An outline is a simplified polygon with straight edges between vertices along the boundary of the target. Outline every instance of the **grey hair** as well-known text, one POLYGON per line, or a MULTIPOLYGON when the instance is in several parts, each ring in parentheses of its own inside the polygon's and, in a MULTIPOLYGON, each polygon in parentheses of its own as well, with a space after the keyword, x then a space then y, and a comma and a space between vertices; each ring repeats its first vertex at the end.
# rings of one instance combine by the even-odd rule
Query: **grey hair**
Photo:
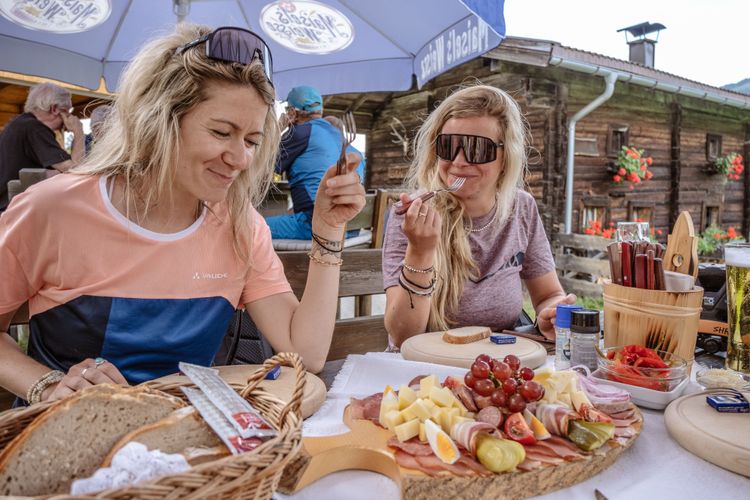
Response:
POLYGON ((34 85, 30 90, 24 106, 24 112, 28 113, 37 112, 47 112, 55 105, 66 108, 72 104, 71 99, 71 93, 66 89, 58 85, 47 82, 34 85))

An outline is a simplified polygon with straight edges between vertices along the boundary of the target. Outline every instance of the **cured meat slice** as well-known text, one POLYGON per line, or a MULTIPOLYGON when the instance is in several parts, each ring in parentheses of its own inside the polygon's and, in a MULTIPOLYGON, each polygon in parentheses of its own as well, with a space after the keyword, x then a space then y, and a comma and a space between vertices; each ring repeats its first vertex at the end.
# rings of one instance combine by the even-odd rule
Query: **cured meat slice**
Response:
POLYGON ((477 421, 486 423, 496 428, 498 428, 502 423, 503 419, 503 415, 500 409, 494 406, 487 406, 479 411, 476 416, 477 421))
POLYGON ((397 448, 394 453, 395 459, 398 465, 404 468, 409 469, 418 470, 427 474, 432 475, 431 471, 423 469, 422 465, 417 461, 415 457, 397 448))
POLYGON ((376 393, 363 399, 351 398, 351 415, 353 419, 367 419, 379 424, 379 412, 383 394, 381 393, 376 393))
POLYGON ((429 444, 420 442, 416 437, 404 442, 399 441, 395 436, 392 436, 387 443, 388 446, 399 449, 413 456, 428 455, 434 455, 434 454, 429 444))
POLYGON ((554 404, 542 404, 537 406, 536 411, 536 416, 550 433, 559 436, 567 436, 568 428, 568 424, 570 420, 582 420, 582 418, 578 413, 564 405, 554 404))
POLYGON ((460 385, 460 386, 451 390, 456 397, 463 405, 467 411, 473 412, 477 412, 479 409, 475 403, 473 394, 471 389, 464 385, 460 385))
POLYGON ((477 474, 470 468, 458 462, 451 464, 445 463, 434 454, 430 456, 419 455, 414 458, 420 463, 420 465, 430 470, 434 471, 436 475, 445 475, 449 474, 459 476, 476 476, 477 474))
POLYGON ((516 468, 522 471, 530 471, 534 470, 539 469, 545 466, 542 462, 535 460, 530 460, 527 455, 524 461, 519 464, 516 468))

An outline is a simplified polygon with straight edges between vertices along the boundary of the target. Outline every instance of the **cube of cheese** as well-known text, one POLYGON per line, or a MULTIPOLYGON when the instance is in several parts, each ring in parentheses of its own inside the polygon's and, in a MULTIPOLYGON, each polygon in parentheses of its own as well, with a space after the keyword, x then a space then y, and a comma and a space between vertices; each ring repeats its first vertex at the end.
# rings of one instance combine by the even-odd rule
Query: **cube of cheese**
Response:
POLYGON ((455 408, 444 408, 442 417, 439 423, 443 430, 449 434, 452 426, 453 418, 459 416, 459 409, 455 408))
POLYGON ((425 424, 422 422, 420 422, 419 427, 419 438, 420 442, 427 442, 427 440, 425 432, 425 424))
POLYGON ((396 426, 394 429, 394 431, 397 437, 401 442, 406 441, 414 437, 419 435, 419 420, 415 419, 396 426))
POLYGON ((436 404, 442 407, 451 407, 456 399, 453 395, 452 391, 446 387, 433 386, 430 390, 430 399, 436 404))
POLYGON ((468 411, 462 403, 456 398, 455 397, 453 403, 452 407, 460 409, 460 413, 463 417, 468 411))
POLYGON ((412 404, 417 398, 416 392, 407 385, 403 384, 399 389, 398 397, 399 403, 399 409, 402 410, 412 404))
POLYGON ((399 404, 398 399, 393 391, 390 386, 386 386, 381 403, 380 407, 379 416, 379 421, 382 423, 386 414, 393 410, 399 410, 399 404))
POLYGON ((397 410, 392 410, 387 412, 383 419, 380 423, 388 429, 393 430, 398 425, 404 423, 401 413, 397 410))
POLYGON ((433 400, 429 399, 421 399, 420 397, 423 406, 424 406, 430 411, 437 406, 433 400))
POLYGON ((429 398, 431 388, 435 386, 439 387, 439 383, 434 375, 430 375, 420 380, 420 389, 418 394, 420 398, 429 398))
POLYGON ((426 419, 430 417, 430 409, 425 405, 421 399, 418 399, 408 407, 401 411, 407 421, 406 416, 410 415, 414 417, 423 422, 426 419))

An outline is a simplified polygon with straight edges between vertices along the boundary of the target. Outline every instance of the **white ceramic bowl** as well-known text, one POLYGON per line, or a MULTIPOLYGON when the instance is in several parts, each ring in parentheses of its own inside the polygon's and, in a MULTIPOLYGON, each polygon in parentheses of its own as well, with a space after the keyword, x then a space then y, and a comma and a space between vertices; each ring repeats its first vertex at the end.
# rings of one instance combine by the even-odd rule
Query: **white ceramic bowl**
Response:
POLYGON ((597 370, 592 374, 598 378, 602 378, 602 383, 611 385, 625 390, 630 393, 633 403, 641 407, 658 410, 663 410, 669 403, 682 395, 689 382, 689 377, 680 382, 671 392, 659 391, 617 382, 601 377, 597 370))
POLYGON ((726 387, 739 390, 750 390, 750 376, 736 371, 723 369, 719 369, 701 368, 696 374, 696 381, 703 389, 710 389, 726 387), (713 371, 718 371, 727 373, 729 377, 731 377, 735 380, 729 379, 730 383, 723 383, 718 379, 712 378, 709 373, 713 371))

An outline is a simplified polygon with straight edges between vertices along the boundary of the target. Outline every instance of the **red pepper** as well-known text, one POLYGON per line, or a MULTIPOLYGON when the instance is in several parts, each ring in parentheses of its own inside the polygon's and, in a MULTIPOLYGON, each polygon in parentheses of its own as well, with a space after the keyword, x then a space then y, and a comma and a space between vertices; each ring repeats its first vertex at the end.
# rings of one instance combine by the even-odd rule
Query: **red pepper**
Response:
POLYGON ((636 360, 634 365, 635 367, 650 368, 668 368, 668 365, 661 360, 661 358, 641 357, 636 360))

